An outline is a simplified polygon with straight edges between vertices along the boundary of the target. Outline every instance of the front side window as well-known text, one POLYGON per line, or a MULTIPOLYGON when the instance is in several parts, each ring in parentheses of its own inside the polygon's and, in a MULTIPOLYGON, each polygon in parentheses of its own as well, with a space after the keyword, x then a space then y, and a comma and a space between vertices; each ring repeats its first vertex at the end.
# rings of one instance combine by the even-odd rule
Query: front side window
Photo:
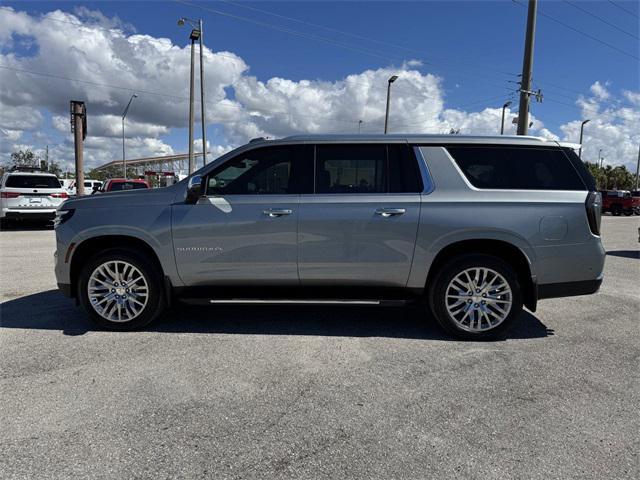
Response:
POLYGON ((578 172, 562 150, 555 148, 496 146, 448 146, 447 150, 472 185, 478 188, 487 189, 555 190, 585 190, 586 188, 578 172))
MULTIPOLYGON (((305 166, 313 158, 305 154, 306 148, 303 144, 295 146, 279 146, 258 148, 244 153, 226 162, 215 170, 208 176, 206 195, 277 195, 301 193, 305 182, 304 178, 297 180, 305 166)), ((311 184, 312 178, 307 173, 307 182, 311 184)))

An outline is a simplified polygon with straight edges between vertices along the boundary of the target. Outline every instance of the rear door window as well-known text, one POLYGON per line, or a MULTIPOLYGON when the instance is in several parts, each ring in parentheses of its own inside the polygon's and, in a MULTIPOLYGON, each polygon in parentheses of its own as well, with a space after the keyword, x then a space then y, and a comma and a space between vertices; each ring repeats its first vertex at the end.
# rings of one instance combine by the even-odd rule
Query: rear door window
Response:
POLYGON ((405 144, 350 144, 336 144, 332 145, 316 145, 316 193, 323 194, 364 194, 421 192, 423 187, 419 168, 412 150, 405 144))
POLYGON ((148 188, 146 184, 139 182, 113 182, 110 187, 110 191, 117 191, 137 189, 144 189, 148 188))
POLYGON ((10 175, 6 181, 6 187, 11 188, 61 188, 61 185, 59 181, 55 176, 37 175, 10 175))
POLYGON ((558 148, 495 146, 448 146, 447 149, 470 183, 475 187, 485 189, 553 190, 586 190, 585 183, 567 155, 558 148))

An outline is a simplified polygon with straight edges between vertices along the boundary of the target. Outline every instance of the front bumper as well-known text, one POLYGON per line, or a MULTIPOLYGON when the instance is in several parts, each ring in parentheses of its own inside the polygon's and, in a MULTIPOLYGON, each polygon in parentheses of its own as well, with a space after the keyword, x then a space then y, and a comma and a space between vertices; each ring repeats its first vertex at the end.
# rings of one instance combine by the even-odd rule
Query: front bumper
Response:
POLYGON ((71 284, 61 283, 57 283, 58 288, 62 293, 65 296, 70 298, 73 297, 72 287, 71 284))

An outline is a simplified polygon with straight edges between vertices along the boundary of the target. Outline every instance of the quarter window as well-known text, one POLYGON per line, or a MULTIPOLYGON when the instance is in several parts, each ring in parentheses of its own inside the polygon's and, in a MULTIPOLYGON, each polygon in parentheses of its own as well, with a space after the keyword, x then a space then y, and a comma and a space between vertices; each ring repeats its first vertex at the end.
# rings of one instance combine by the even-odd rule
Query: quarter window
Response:
POLYGON ((585 184, 569 159, 561 149, 556 148, 485 146, 449 146, 447 149, 466 177, 473 186, 484 189, 556 190, 586 190, 585 184))

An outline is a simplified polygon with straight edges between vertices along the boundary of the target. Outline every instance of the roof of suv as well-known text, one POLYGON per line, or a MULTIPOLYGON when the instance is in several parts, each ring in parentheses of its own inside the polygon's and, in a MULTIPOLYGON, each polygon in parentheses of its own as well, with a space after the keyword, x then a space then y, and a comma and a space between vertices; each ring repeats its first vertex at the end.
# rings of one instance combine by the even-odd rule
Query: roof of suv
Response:
POLYGON ((459 143, 468 144, 472 143, 483 144, 507 144, 539 146, 544 144, 557 145, 554 141, 540 137, 530 136, 512 136, 508 135, 496 136, 479 136, 442 134, 436 135, 420 134, 309 134, 296 135, 274 140, 256 139, 250 143, 288 143, 309 142, 348 143, 371 142, 405 142, 417 144, 448 144, 459 143))

